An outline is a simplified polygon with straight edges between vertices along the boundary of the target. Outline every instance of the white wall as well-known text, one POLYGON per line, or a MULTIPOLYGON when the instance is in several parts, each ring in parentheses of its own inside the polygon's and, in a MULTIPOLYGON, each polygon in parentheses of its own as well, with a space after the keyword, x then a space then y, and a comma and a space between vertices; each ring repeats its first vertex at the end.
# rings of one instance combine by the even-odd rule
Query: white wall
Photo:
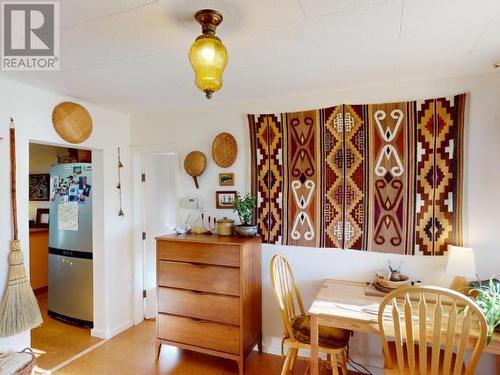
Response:
MULTIPOLYGON (((94 183, 94 211, 96 223, 94 236, 97 240, 94 244, 94 283, 98 281, 94 288, 96 305, 94 314, 95 333, 101 336, 110 336, 131 325, 131 302, 130 297, 131 279, 130 220, 129 135, 130 125, 128 116, 107 110, 92 104, 4 79, 0 79, 0 137, 4 138, 0 143, 0 291, 2 295, 6 284, 8 267, 7 257, 10 250, 11 229, 9 173, 9 117, 13 116, 16 125, 18 209, 19 233, 25 257, 26 269, 29 269, 28 199, 29 141, 65 146, 69 145, 58 137, 51 124, 51 111, 60 101, 71 100, 82 103, 89 111, 93 119, 93 131, 91 137, 79 146, 94 150, 95 175, 101 176, 101 184, 94 183), (122 157, 125 167, 122 172, 122 177, 125 218, 118 217, 118 195, 116 189, 116 149, 119 145, 122 149, 122 157)), ((16 336, 0 340, 0 349, 20 349, 29 345, 29 331, 16 336)))
MULTIPOLYGON (((188 110, 166 113, 133 115, 131 121, 132 127, 131 140, 134 145, 173 143, 177 145, 180 156, 179 169, 185 154, 196 149, 204 151, 208 158, 207 170, 200 179, 200 189, 196 190, 190 177, 180 171, 180 196, 192 195, 199 197, 208 211, 215 212, 220 217, 230 212, 214 209, 214 191, 218 189, 217 176, 221 169, 215 165, 210 155, 211 143, 218 132, 227 131, 234 135, 240 147, 236 163, 226 171, 235 172, 236 190, 245 191, 249 189, 249 146, 246 113, 269 113, 293 111, 329 106, 342 103, 376 103, 438 97, 469 92, 469 108, 466 129, 464 192, 466 245, 475 247, 479 277, 486 278, 500 271, 497 233, 500 226, 500 198, 497 191, 500 181, 500 84, 500 74, 493 73, 485 75, 421 82, 405 83, 383 86, 359 88, 348 91, 321 91, 307 94, 270 97, 258 100, 219 105, 216 93, 211 102, 203 103, 201 110, 188 110)), ((404 260, 406 264, 405 272, 427 283, 449 286, 450 279, 445 272, 445 258, 408 257, 377 253, 263 245, 263 322, 265 351, 278 352, 282 330, 280 318, 270 293, 268 266, 271 256, 277 252, 284 253, 292 263, 306 303, 310 304, 324 277, 359 280, 369 280, 377 270, 386 268, 387 260, 404 260)), ((355 339, 356 357, 367 363, 379 366, 381 361, 377 339, 355 339)), ((492 357, 484 355, 479 373, 491 374, 492 357)), ((200 102, 205 100, 200 92, 200 102)))

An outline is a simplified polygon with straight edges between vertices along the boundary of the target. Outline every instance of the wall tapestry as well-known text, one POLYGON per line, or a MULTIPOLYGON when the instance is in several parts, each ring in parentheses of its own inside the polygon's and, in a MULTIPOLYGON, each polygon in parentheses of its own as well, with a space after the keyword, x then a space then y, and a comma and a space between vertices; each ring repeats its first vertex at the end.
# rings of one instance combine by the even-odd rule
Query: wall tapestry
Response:
POLYGON ((462 174, 464 110, 466 94, 452 97, 386 104, 342 105, 316 110, 292 113, 248 115, 252 154, 252 190, 258 201, 257 217, 259 231, 265 243, 304 246, 341 248, 404 254, 441 255, 445 253, 448 244, 462 245, 462 174))

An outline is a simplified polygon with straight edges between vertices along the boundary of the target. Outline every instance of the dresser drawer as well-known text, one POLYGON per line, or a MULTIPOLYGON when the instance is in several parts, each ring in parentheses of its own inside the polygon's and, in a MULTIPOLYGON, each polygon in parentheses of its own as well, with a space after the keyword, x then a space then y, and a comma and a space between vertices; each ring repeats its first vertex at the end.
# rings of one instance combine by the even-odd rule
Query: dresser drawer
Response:
POLYGON ((166 260, 187 262, 217 265, 239 267, 240 261, 240 250, 239 246, 231 245, 209 244, 185 242, 160 241, 157 241, 157 258, 160 260, 166 260))
POLYGON ((240 303, 238 297, 210 294, 199 292, 185 290, 160 287, 158 294, 159 299, 158 306, 159 313, 167 313, 189 317, 203 319, 223 323, 238 325, 240 322, 239 316, 240 312, 240 303))
POLYGON ((158 338, 176 342, 229 353, 236 354, 239 352, 239 328, 235 326, 216 323, 200 320, 163 314, 159 314, 158 319, 158 338))
POLYGON ((240 279, 239 268, 213 266, 179 262, 163 261, 158 261, 158 282, 159 286, 193 290, 212 293, 239 296, 240 292, 240 279))

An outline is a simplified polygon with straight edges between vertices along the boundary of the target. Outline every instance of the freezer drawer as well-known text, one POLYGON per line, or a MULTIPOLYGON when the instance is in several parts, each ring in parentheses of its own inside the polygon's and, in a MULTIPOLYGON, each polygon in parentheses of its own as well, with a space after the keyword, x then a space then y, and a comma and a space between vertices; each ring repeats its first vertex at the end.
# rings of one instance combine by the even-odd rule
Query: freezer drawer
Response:
POLYGON ((61 252, 51 248, 49 254, 48 310, 50 315, 76 324, 92 327, 93 315, 93 260, 88 258, 91 253, 83 254, 84 258, 81 258, 82 254, 74 253, 70 251, 61 252), (77 256, 68 256, 70 254, 77 256), (60 254, 53 254, 57 252, 60 254))

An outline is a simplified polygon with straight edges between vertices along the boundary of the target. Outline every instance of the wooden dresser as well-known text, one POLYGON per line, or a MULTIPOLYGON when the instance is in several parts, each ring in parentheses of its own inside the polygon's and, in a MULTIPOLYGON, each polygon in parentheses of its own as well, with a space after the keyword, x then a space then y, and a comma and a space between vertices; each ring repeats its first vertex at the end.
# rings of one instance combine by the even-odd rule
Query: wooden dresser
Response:
POLYGON ((162 344, 165 344, 232 359, 238 362, 239 373, 244 374, 244 365, 246 356, 257 343, 260 353, 262 349, 261 284, 261 238, 253 238, 195 235, 171 235, 157 237, 157 261, 158 315, 157 320, 158 354, 162 344))

